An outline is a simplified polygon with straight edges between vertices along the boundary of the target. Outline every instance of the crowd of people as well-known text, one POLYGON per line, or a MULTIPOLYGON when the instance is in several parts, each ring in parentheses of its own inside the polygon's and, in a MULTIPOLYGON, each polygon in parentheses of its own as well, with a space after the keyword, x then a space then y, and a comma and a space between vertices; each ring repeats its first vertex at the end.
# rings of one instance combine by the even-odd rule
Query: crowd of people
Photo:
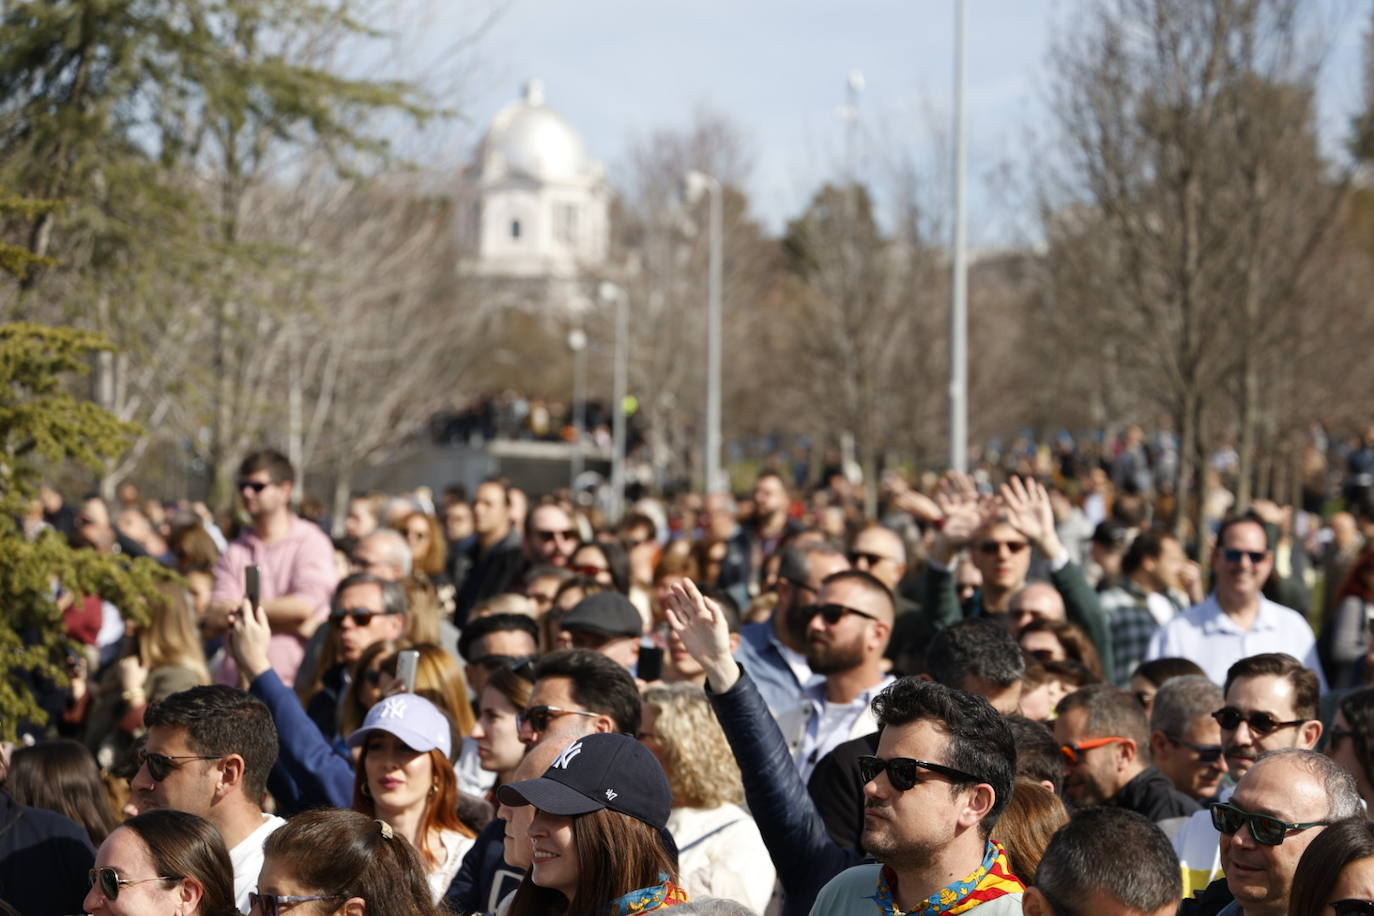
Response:
POLYGON ((355 496, 337 538, 296 510, 294 468, 273 449, 243 459, 233 515, 146 500, 126 486, 113 506, 93 497, 72 505, 46 487, 23 522, 28 537, 65 537, 82 549, 147 557, 178 572, 136 616, 104 596, 55 591, 71 647, 67 683, 38 684, 47 723, 31 722, 5 760, 0 805, 0 912, 144 914, 635 914, 673 907, 685 914, 1187 914, 1337 916, 1374 912, 1374 839, 1365 808, 1374 794, 1374 482, 1355 480, 1339 513, 1259 500, 1221 512, 1194 542, 1177 538, 1146 458, 1123 460, 1141 441, 1128 435, 1117 457, 1073 478, 1050 466, 996 479, 952 473, 918 482, 886 474, 879 515, 865 518, 855 486, 841 471, 804 493, 775 471, 760 472, 750 491, 640 500, 614 521, 560 493, 534 497, 497 478, 473 488, 355 496))

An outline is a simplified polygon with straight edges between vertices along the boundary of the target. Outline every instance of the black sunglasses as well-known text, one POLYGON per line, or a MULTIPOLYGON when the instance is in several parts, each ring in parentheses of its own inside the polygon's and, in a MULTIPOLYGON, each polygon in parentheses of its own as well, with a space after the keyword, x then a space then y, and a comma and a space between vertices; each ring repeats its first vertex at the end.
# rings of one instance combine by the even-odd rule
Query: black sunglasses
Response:
POLYGON ((1238 564, 1243 557, 1247 557, 1253 565, 1257 565, 1263 561, 1267 556, 1267 552, 1263 551, 1247 551, 1235 548, 1226 548, 1222 550, 1223 558, 1230 564, 1238 564))
POLYGON ((263 482, 244 479, 238 480, 238 491, 248 489, 255 493, 259 493, 272 484, 270 482, 263 482))
POLYGON ((871 567, 884 560, 893 559, 888 557, 868 552, 854 550, 850 552, 849 559, 851 564, 857 566, 861 560, 871 567))
POLYGON ((517 731, 522 731, 526 725, 534 732, 542 732, 547 730, 552 719, 568 715, 577 715, 589 717, 597 717, 598 713, 586 711, 568 709, 556 706, 544 705, 536 705, 528 708, 516 714, 517 731))
POLYGON ((1335 916, 1374 916, 1374 901, 1364 899, 1350 898, 1332 902, 1328 904, 1333 908, 1335 916))
POLYGON ((107 901, 113 902, 117 899, 121 886, 134 885, 151 881, 164 880, 173 881, 180 880, 181 876, 158 876, 141 879, 133 879, 121 878, 115 869, 109 866, 89 869, 88 874, 89 886, 94 888, 98 885, 101 893, 107 901))
POLYGON ((872 781, 885 771, 893 788, 900 792, 908 791, 918 784, 918 771, 922 769, 945 776, 954 782, 975 784, 987 781, 962 771, 939 764, 903 757, 884 759, 874 756, 865 755, 858 758, 860 773, 865 784, 872 781))
POLYGON ((1165 737, 1176 745, 1187 747, 1196 752, 1200 763, 1209 764, 1216 763, 1222 757, 1223 749, 1220 745, 1205 745, 1194 743, 1172 735, 1165 733, 1165 737))
POLYGON ((150 776, 155 782, 161 782, 174 770, 179 769, 179 765, 174 761, 183 760, 212 760, 223 759, 226 755, 182 755, 174 756, 148 752, 141 749, 138 757, 140 764, 146 765, 150 776))
POLYGON ((577 532, 571 528, 567 530, 539 530, 534 532, 535 536, 540 540, 547 543, 556 540, 576 540, 578 536, 577 532))
POLYGON ((529 655, 515 656, 500 654, 491 654, 472 660, 469 664, 481 667, 489 673, 504 668, 509 668, 516 674, 527 680, 533 680, 531 674, 533 663, 538 660, 538 655, 529 655))
POLYGON ((1252 733, 1261 737, 1266 736, 1279 729, 1304 724, 1305 719, 1281 721, 1270 713, 1258 711, 1246 714, 1235 707, 1227 706, 1213 713, 1212 716, 1223 730, 1232 731, 1238 728, 1241 722, 1246 722, 1252 733))
POLYGON ((809 621, 816 616, 820 616, 826 625, 832 626, 836 624, 848 614, 853 614, 871 620, 878 619, 872 615, 854 608, 834 603, 808 605, 804 610, 805 619, 809 621))
POLYGON ((326 895, 294 896, 256 893, 251 891, 249 895, 250 909, 258 908, 262 916, 279 916, 282 910, 282 904, 292 904, 302 902, 344 898, 344 894, 326 895))
POLYGON ((1269 846, 1277 846, 1281 845, 1289 831, 1301 830, 1316 826, 1326 826, 1332 822, 1325 820, 1309 822, 1290 823, 1269 815, 1248 812, 1227 803, 1216 802, 1211 805, 1210 809, 1214 826, 1220 833, 1230 836, 1235 834, 1243 824, 1248 826, 1252 837, 1257 844, 1269 846))
POLYGON ((995 555, 999 553, 1001 548, 1005 547, 1010 554, 1017 554, 1028 547, 1028 543, 1024 541, 1005 541, 990 540, 981 542, 978 546, 980 552, 987 555, 995 555))
POLYGON ((340 608, 330 613, 331 622, 341 623, 344 618, 351 617, 354 625, 360 628, 367 627, 376 616, 388 616, 393 612, 383 611, 378 611, 367 608, 340 608))

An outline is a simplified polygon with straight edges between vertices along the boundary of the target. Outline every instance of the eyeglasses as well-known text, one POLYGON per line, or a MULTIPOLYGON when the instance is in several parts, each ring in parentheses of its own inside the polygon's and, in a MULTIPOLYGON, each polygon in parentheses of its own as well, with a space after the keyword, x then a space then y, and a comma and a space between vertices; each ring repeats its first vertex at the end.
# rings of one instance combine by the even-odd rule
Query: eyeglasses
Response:
POLYGON ((1330 905, 1333 909, 1336 916, 1374 916, 1374 901, 1355 898, 1350 898, 1331 902, 1330 905))
POLYGON ((1028 543, 1024 541, 1006 541, 988 540, 980 543, 978 546, 979 551, 986 555, 997 555, 1004 546, 1010 554, 1017 554, 1028 547, 1028 543))
POLYGON ((546 543, 556 540, 565 540, 569 541, 577 539, 577 532, 571 528, 564 530, 538 530, 534 532, 536 538, 546 543))
POLYGON ((181 876, 158 876, 141 879, 133 879, 121 878, 115 868, 106 866, 88 870, 89 887, 98 887, 107 901, 113 902, 117 899, 121 887, 160 880, 180 880, 181 876))
POLYGON ((1194 743, 1166 733, 1165 737, 1176 745, 1188 747, 1198 754, 1198 762, 1206 764, 1213 764, 1220 760, 1224 749, 1219 745, 1205 745, 1194 743))
POLYGON ((247 489, 255 493, 259 493, 273 484, 270 482, 255 481, 247 479, 240 479, 237 485, 239 491, 247 489))
POLYGON ((1243 557, 1248 558, 1253 565, 1258 565, 1267 558, 1267 551, 1247 551, 1235 548, 1226 548, 1221 551, 1224 558, 1229 564, 1239 564, 1243 557))
POLYGON ((808 621, 815 617, 820 616, 826 625, 831 626, 835 625, 848 614, 853 614, 871 620, 878 619, 872 615, 857 609, 834 603, 826 604, 814 604, 806 606, 803 610, 804 617, 808 621))
POLYGON ((538 655, 528 655, 516 656, 497 654, 491 654, 472 660, 469 665, 480 666, 489 673, 504 668, 509 668, 516 674, 527 680, 533 680, 530 673, 534 662, 538 660, 538 655))
POLYGON ((915 759, 902 757, 883 759, 876 756, 865 755, 857 758, 861 776, 865 784, 874 780, 886 770, 891 787, 898 792, 905 792, 915 787, 919 783, 918 770, 925 770, 942 775, 957 783, 983 783, 987 780, 947 766, 915 759))
POLYGON ((1060 750, 1066 762, 1071 766, 1079 763, 1083 752, 1111 744, 1124 742, 1130 739, 1122 737, 1102 737, 1083 741, 1075 745, 1061 745, 1060 750))
POLYGON ((609 572, 609 568, 605 567, 587 564, 580 564, 567 567, 575 573, 580 575, 594 578, 600 574, 609 572))
POLYGON ((150 776, 156 782, 161 782, 174 770, 179 769, 179 765, 174 761, 183 760, 211 760, 224 759, 225 755, 180 755, 176 756, 153 753, 141 749, 138 758, 141 765, 146 765, 150 776))
POLYGON ((259 894, 255 892, 249 892, 250 909, 258 908, 262 916, 279 916, 283 904, 292 904, 302 902, 344 898, 344 894, 326 895, 294 896, 269 894, 259 894))
POLYGON ((1254 735, 1264 737, 1281 728, 1297 726, 1305 723, 1305 719, 1281 721, 1268 712, 1258 711, 1246 714, 1235 707, 1227 706, 1213 713, 1212 716, 1223 730, 1232 731, 1236 730, 1242 722, 1246 723, 1254 735))
POLYGON ((340 625, 344 618, 351 618, 354 625, 360 628, 367 627, 375 617, 392 615, 393 612, 385 611, 378 611, 367 608, 341 608, 331 612, 330 620, 340 625))
POLYGON ((1214 827, 1221 833, 1230 836, 1235 834, 1243 824, 1248 826, 1252 837, 1257 844, 1268 846, 1277 846, 1281 845, 1289 831, 1303 830, 1312 827, 1329 825, 1332 821, 1324 820, 1310 822, 1290 823, 1269 815, 1248 812, 1228 803, 1215 802, 1210 807, 1214 827))
POLYGON ((872 567, 885 560, 890 560, 894 562, 898 562, 893 558, 868 552, 854 550, 850 552, 849 559, 852 565, 857 566, 862 562, 866 565, 872 567))
POLYGON ((524 730, 526 725, 533 732, 541 732, 547 729, 552 719, 568 715, 577 715, 589 717, 595 717, 601 714, 587 711, 568 709, 556 706, 544 705, 538 705, 526 709, 516 714, 517 731, 524 730))

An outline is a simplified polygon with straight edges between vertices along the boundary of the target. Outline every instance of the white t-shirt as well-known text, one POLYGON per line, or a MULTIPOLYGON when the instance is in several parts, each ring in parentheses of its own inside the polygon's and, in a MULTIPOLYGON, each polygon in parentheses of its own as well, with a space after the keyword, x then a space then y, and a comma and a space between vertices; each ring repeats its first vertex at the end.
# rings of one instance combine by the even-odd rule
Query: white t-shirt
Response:
POLYGON ((241 913, 246 913, 250 910, 248 894, 256 889, 259 875, 264 861, 263 846, 268 836, 287 822, 283 818, 263 813, 262 825, 229 851, 234 873, 234 890, 236 906, 241 913))

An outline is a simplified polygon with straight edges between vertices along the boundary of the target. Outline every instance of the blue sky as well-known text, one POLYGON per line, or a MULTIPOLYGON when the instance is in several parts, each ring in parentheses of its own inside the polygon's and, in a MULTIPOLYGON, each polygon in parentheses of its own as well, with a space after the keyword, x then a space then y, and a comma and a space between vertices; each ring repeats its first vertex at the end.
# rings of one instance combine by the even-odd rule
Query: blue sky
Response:
MULTIPOLYGON (((574 123, 593 155, 605 162, 612 182, 632 140, 659 128, 686 128, 693 108, 704 103, 742 125, 754 163, 748 189, 755 213, 774 229, 802 209, 812 190, 838 170, 845 130, 835 111, 845 100, 845 78, 852 69, 862 70, 866 84, 859 103, 869 161, 898 147, 927 167, 944 158, 953 92, 953 0, 695 0, 510 0, 493 28, 481 38, 461 105, 472 126, 462 140, 469 147, 496 111, 516 97, 526 78, 543 79, 547 101, 574 123)), ((994 173, 1026 168, 1027 135, 1043 127, 1048 50, 1055 30, 1071 24, 1085 0, 968 0, 968 83, 970 236, 975 245, 1015 242, 1027 221, 994 173)), ((1360 45, 1370 6, 1355 0, 1320 0, 1329 48, 1321 85, 1321 124, 1329 143, 1337 142, 1359 100, 1360 45)))

